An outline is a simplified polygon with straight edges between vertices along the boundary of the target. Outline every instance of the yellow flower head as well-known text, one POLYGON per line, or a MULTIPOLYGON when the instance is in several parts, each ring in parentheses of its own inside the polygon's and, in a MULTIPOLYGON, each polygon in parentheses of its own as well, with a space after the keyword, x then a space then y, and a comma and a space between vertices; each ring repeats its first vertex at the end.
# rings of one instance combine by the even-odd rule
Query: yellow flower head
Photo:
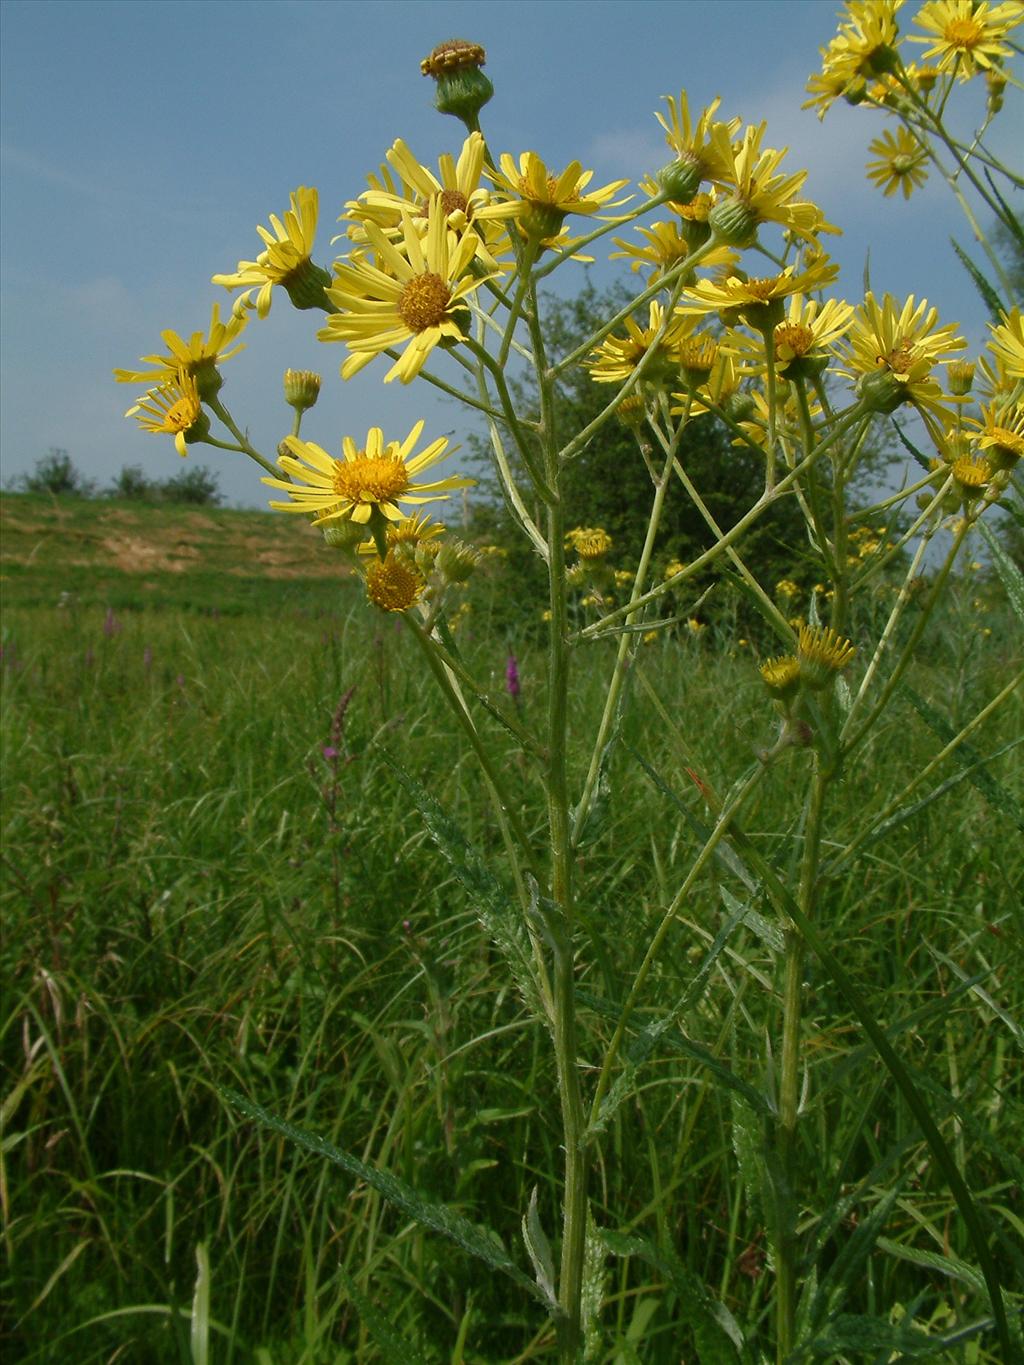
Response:
POLYGON ((644 382, 657 385, 678 378, 681 361, 679 347, 684 337, 693 330, 693 320, 681 317, 666 319, 664 307, 656 299, 649 302, 649 323, 645 329, 630 317, 625 322, 627 335, 623 337, 612 335, 605 339, 586 363, 595 382, 623 384, 653 349, 655 353, 647 363, 643 375, 644 382))
POLYGON ((932 377, 933 367, 953 352, 964 349, 966 342, 957 333, 957 323, 936 327, 938 312, 924 300, 917 304, 912 294, 901 306, 887 293, 880 306, 869 292, 862 306, 856 310, 848 340, 843 349, 843 359, 853 373, 862 377, 861 383, 879 391, 882 411, 891 411, 902 402, 912 402, 920 408, 930 408, 939 418, 948 419, 948 413, 941 403, 941 390, 932 377))
POLYGON ((324 342, 345 341, 351 354, 341 367, 341 377, 348 379, 385 351, 406 342, 406 349, 384 378, 386 383, 397 377, 407 384, 417 375, 433 349, 444 340, 464 341, 465 299, 481 285, 484 277, 466 275, 480 244, 476 234, 468 231, 453 245, 442 214, 430 212, 427 234, 422 238, 408 214, 402 216, 402 239, 393 245, 375 224, 366 223, 367 240, 376 253, 376 265, 361 257, 336 268, 336 280, 327 297, 341 310, 329 317, 317 337, 324 342))
POLYGON ((1024 22, 1024 5, 1015 0, 993 5, 984 0, 929 0, 915 16, 914 23, 926 31, 926 36, 910 35, 909 42, 932 44, 924 54, 925 59, 935 58, 938 71, 955 73, 961 81, 969 80, 981 70, 988 71, 1013 54, 1013 49, 1003 41, 1011 30, 1024 22))
POLYGON ((1005 403, 994 402, 981 409, 981 420, 968 419, 969 424, 978 428, 974 439, 980 451, 984 452, 989 460, 1004 468, 1012 468, 1024 455, 1024 405, 1012 402, 1005 403))
POLYGON ((478 234, 480 254, 489 268, 496 269, 494 258, 484 250, 484 242, 497 247, 500 235, 493 230, 501 221, 517 215, 522 209, 521 202, 499 202, 491 191, 481 184, 486 150, 483 136, 473 131, 465 140, 457 161, 447 152, 439 158, 437 175, 419 162, 403 140, 397 139, 387 154, 387 160, 399 179, 397 186, 386 167, 382 169, 382 182, 370 176, 371 189, 348 205, 346 217, 354 222, 350 234, 357 241, 366 241, 362 225, 367 221, 375 223, 391 238, 401 235, 403 213, 425 230, 431 213, 440 213, 451 231, 461 233, 472 227, 478 234))
POLYGON ((423 577, 413 564, 389 552, 383 560, 379 556, 367 567, 366 574, 367 595, 370 602, 387 612, 402 612, 413 606, 420 598, 426 585, 423 577))
POLYGON ((890 196, 900 189, 905 199, 909 199, 915 188, 924 184, 927 178, 927 152, 913 135, 900 125, 894 134, 887 131, 869 144, 869 152, 873 153, 876 159, 868 162, 866 167, 868 178, 882 188, 885 196, 890 196))
POLYGON ((318 220, 318 190, 302 186, 290 195, 290 208, 281 219, 274 215, 270 216, 271 231, 258 224, 256 230, 266 247, 254 261, 240 261, 235 273, 213 275, 211 283, 223 285, 229 291, 239 288, 248 290, 235 304, 235 312, 254 306, 260 319, 270 312, 273 286, 278 284, 286 289, 297 308, 323 307, 323 289, 331 281, 328 272, 313 265, 311 258, 318 220), (257 289, 255 306, 250 302, 252 289, 257 289))
MULTIPOLYGON (((446 528, 443 523, 431 522, 430 514, 407 516, 398 522, 390 522, 386 531, 386 542, 389 549, 395 549, 401 552, 410 549, 415 550, 422 546, 433 546, 431 554, 438 549, 437 539, 445 534, 446 528)), ((359 552, 373 554, 377 553, 372 540, 360 545, 359 552)))
POLYGON ((566 542, 574 549, 581 560, 591 562, 603 559, 613 546, 612 538, 601 528, 579 527, 567 532, 566 542))
POLYGON ((492 176, 497 189, 522 205, 518 218, 523 234, 545 240, 556 235, 561 230, 563 218, 570 213, 589 216, 606 207, 614 207, 626 201, 614 199, 614 195, 628 183, 627 179, 613 181, 599 189, 587 190, 594 172, 584 171, 580 162, 574 160, 559 174, 550 173, 542 159, 533 151, 521 153, 518 166, 510 154, 505 153, 500 157, 501 173, 492 176))
MULTIPOLYGON (((781 374, 790 376, 819 372, 831 349, 848 331, 853 317, 853 307, 844 302, 829 300, 822 304, 801 294, 790 295, 784 319, 774 328, 773 336, 775 360, 781 374)), ((750 336, 733 332, 729 336, 728 347, 739 355, 756 362, 756 371, 763 371, 767 364, 764 335, 750 336)))
POLYGON ((247 323, 245 317, 232 317, 228 323, 220 322, 218 305, 214 303, 211 313, 211 321, 208 335, 196 330, 187 342, 171 329, 161 332, 161 338, 171 354, 141 357, 154 368, 142 371, 115 369, 114 376, 117 382, 143 383, 160 385, 176 381, 181 370, 196 380, 199 396, 203 398, 216 393, 222 383, 215 367, 244 348, 244 343, 232 348, 232 344, 247 323))
POLYGON ((732 274, 722 281, 702 280, 684 291, 684 301, 678 305, 677 311, 684 314, 704 314, 767 304, 791 295, 809 293, 835 280, 839 267, 824 256, 798 274, 795 266, 788 266, 775 276, 748 279, 739 274, 732 274))
POLYGON ((807 88, 812 97, 803 107, 817 107, 819 119, 823 117, 835 100, 869 79, 891 70, 894 64, 894 46, 898 32, 896 14, 904 0, 849 0, 845 7, 848 18, 826 49, 821 49, 822 72, 808 80, 807 88))
POLYGON ((767 124, 748 127, 739 142, 730 146, 727 170, 721 181, 730 188, 727 197, 718 202, 709 217, 711 225, 722 239, 736 246, 747 246, 761 223, 776 222, 798 237, 811 238, 822 232, 837 234, 841 230, 826 222, 821 210, 813 203, 795 198, 807 177, 806 170, 790 174, 779 173, 779 167, 788 149, 761 148, 767 124))
POLYGON ((1015 380, 1024 380, 1024 316, 1019 308, 1014 308, 1008 313, 1000 312, 1001 324, 994 326, 990 324, 991 337, 987 346, 1009 378, 1015 380))
POLYGON ((981 455, 960 455, 954 460, 951 468, 952 476, 967 498, 975 497, 986 487, 994 471, 988 460, 981 455))
POLYGON ((174 434, 177 453, 184 458, 187 454, 186 437, 197 426, 208 426, 203 417, 195 380, 184 370, 180 370, 175 379, 148 391, 124 415, 135 416, 142 430, 155 434, 174 434))
POLYGON ((799 687, 801 672, 800 662, 795 656, 785 655, 765 660, 759 667, 759 672, 766 686, 773 695, 784 699, 792 696, 799 687))
POLYGON ((406 515, 401 504, 419 505, 444 498, 450 490, 470 485, 472 480, 454 477, 432 482, 413 482, 416 475, 446 457, 448 440, 442 437, 432 442, 417 454, 413 453, 425 425, 422 420, 416 424, 404 442, 385 442, 381 428, 372 427, 362 448, 348 435, 342 440, 343 460, 335 459, 317 445, 289 435, 283 443, 290 453, 279 457, 278 464, 294 481, 265 477, 261 481, 288 494, 290 501, 270 501, 271 508, 311 515, 316 524, 348 520, 366 526, 376 514, 392 522, 401 522, 406 515))
MULTIPOLYGON (((647 227, 638 226, 636 230, 644 240, 644 245, 635 244, 625 239, 613 238, 613 242, 622 250, 609 253, 609 259, 628 259, 633 272, 649 269, 648 284, 652 284, 684 261, 696 249, 688 224, 696 220, 690 219, 681 224, 677 221, 657 222, 647 227)), ((739 261, 739 254, 727 246, 718 246, 701 257, 701 267, 735 267, 739 261)), ((705 200, 710 207, 711 201, 709 196, 699 194, 698 199, 705 200)))
POLYGON ((740 120, 734 119, 727 122, 713 121, 721 100, 717 97, 702 112, 696 123, 691 120, 686 92, 682 90, 678 98, 666 95, 663 100, 667 107, 667 118, 658 111, 655 115, 665 132, 667 144, 677 160, 659 173, 659 181, 663 188, 682 202, 688 202, 696 193, 702 180, 725 178, 728 174, 731 141, 740 127, 740 120))
POLYGON ((824 687, 834 675, 848 664, 855 654, 855 648, 850 641, 839 636, 833 629, 820 626, 802 625, 799 630, 798 645, 798 657, 801 668, 801 675, 812 689, 824 687))

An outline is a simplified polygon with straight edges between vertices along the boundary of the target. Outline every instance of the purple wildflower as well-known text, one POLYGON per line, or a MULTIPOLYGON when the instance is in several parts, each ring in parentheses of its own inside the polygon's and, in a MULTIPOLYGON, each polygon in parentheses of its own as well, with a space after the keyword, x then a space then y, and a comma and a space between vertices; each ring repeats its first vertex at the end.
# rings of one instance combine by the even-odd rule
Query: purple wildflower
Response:
POLYGON ((515 655, 510 653, 507 658, 506 669, 506 687, 507 691, 515 703, 519 703, 521 690, 517 659, 515 655))

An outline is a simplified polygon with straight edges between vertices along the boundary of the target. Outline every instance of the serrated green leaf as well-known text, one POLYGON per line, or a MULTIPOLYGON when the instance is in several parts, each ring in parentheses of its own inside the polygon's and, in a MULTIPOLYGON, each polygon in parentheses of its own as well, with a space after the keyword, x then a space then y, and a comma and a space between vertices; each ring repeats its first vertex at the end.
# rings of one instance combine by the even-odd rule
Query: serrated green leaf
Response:
POLYGON ((877 1247, 900 1260, 941 1273, 966 1284, 976 1292, 984 1293, 985 1285, 982 1276, 972 1267, 957 1258, 899 1243, 880 1236, 877 1240, 877 1247))
POLYGON ((380 755, 393 772, 418 809, 431 838, 449 863, 456 877, 469 894, 483 926, 502 955, 523 1001, 536 1018, 546 1019, 539 997, 524 924, 501 884, 438 801, 386 750, 378 749, 380 755))
POLYGON ((856 1315, 839 1315, 828 1329, 805 1348, 815 1356, 834 1357, 838 1353, 853 1354, 857 1359, 866 1360, 869 1353, 899 1351, 901 1358, 925 1358, 946 1351, 945 1341, 929 1337, 910 1324, 904 1323, 894 1325, 880 1319, 856 1315))
POLYGON ((370 1166, 324 1139, 279 1118, 232 1089, 219 1086, 219 1091, 235 1108, 296 1145, 339 1166, 348 1174, 372 1187, 386 1200, 422 1226, 448 1237, 470 1255, 507 1275, 534 1298, 544 1301, 541 1291, 513 1261, 496 1233, 478 1226, 446 1206, 425 1200, 410 1186, 392 1174, 370 1166))
POLYGON ((919 450, 907 436, 896 420, 892 417, 891 424, 896 432, 899 439, 907 451, 926 472, 930 471, 931 467, 929 458, 919 450))
POLYGON ((389 1318, 376 1307, 358 1288, 355 1282, 343 1264, 339 1262, 338 1272, 353 1305, 356 1309, 374 1344, 380 1350, 384 1365, 428 1365, 426 1359, 414 1345, 398 1333, 389 1318))
POLYGON ((997 324, 1000 322, 1000 313, 1003 309, 1000 299, 996 291, 978 267, 960 246, 955 239, 950 238, 951 244, 960 262, 970 277, 978 293, 988 309, 993 322, 997 324))
POLYGON ((765 1210, 765 1186, 767 1175, 762 1155, 765 1140, 764 1121, 744 1099, 734 1091, 730 1096, 731 1128, 732 1145, 749 1207, 753 1210, 765 1210))
POLYGON ((609 1252, 618 1257, 637 1256, 662 1274, 675 1290, 680 1313, 694 1332, 700 1365, 734 1365, 747 1359, 742 1331, 730 1311, 710 1294, 701 1280, 690 1272, 672 1248, 654 1245, 646 1239, 602 1230, 601 1235, 609 1252))
POLYGON ((780 929, 761 915, 748 904, 743 904, 725 886, 719 886, 719 893, 725 905, 733 914, 739 914, 743 922, 772 952, 779 953, 784 950, 784 937, 780 929))
POLYGON ((600 1319, 604 1301, 607 1251, 591 1211, 588 1207, 586 1236, 581 1296, 581 1326, 584 1342, 584 1365, 592 1365, 602 1355, 603 1339, 600 1319))
POLYGON ((899 1193, 898 1185, 887 1192, 867 1217, 860 1220, 855 1229, 823 1276, 811 1303, 810 1318, 813 1328, 818 1329, 826 1318, 834 1312, 856 1280, 858 1281, 863 1267, 878 1239, 899 1193))
POLYGON ((1007 554, 999 540, 985 520, 979 520, 978 525, 991 553, 995 569, 1007 593, 1011 605, 1020 622, 1024 625, 1024 576, 1007 554))

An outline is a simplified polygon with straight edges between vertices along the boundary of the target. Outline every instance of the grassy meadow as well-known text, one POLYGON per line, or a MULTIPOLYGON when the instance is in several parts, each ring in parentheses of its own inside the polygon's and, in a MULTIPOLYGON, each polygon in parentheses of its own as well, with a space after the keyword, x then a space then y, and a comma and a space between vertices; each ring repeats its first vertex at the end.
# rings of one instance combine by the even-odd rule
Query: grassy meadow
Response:
MULTIPOLYGON (((502 876, 502 846, 473 757, 436 693, 408 627, 372 609, 309 526, 259 513, 3 497, 3 1118, 4 1356, 8 1361, 199 1365, 366 1365, 381 1360, 382 1317, 416 1363, 552 1361, 554 1332, 536 1303, 341 1169, 239 1113, 227 1088, 497 1232, 525 1270, 520 1227, 532 1194, 552 1236, 561 1158, 551 1055, 488 935, 455 848, 502 876), (416 805, 421 788, 441 806, 454 836, 441 848, 416 805)), ((836 863, 817 923, 916 1080, 980 1208, 1012 1315, 1024 1290, 1021 1026, 1024 841, 1021 837, 1020 689, 876 836, 842 859, 867 810, 879 812, 1019 668, 1019 633, 999 584, 981 567, 961 573, 896 703, 856 756, 826 814, 826 858, 836 863)), ((716 1365, 688 1324, 687 1285, 706 1284, 755 1338, 766 1314, 765 1205, 756 1170, 775 1080, 778 925, 730 912, 743 888, 722 858, 710 864, 678 916, 640 1005, 639 1025, 673 1012, 601 1140, 592 1197, 596 1221, 623 1239, 604 1265, 604 1365, 716 1365), (672 1260, 646 1261, 637 1240, 675 1249, 672 1260)), ((799 1227, 818 1270, 802 1287, 807 1361, 941 1360, 998 1364, 977 1260, 955 1204, 914 1119, 832 979, 810 958, 799 1227), (842 1323, 882 1313, 896 1335, 851 1346, 842 1323)), ((699 633, 664 634, 639 650, 600 801, 579 853, 581 1066, 589 1077, 652 932, 691 863, 706 810, 701 783, 725 793, 776 726, 755 666, 759 650, 724 613, 699 633)), ((506 658, 518 657, 521 720, 539 730, 546 701, 536 607, 515 615, 516 583, 496 556, 471 583, 457 646, 503 707, 506 658)), ((758 850, 787 872, 799 849, 797 752, 769 773, 743 823, 758 850)), ((571 771, 582 782, 615 648, 603 641, 577 652, 571 702, 571 771)), ((542 847, 545 808, 511 732, 484 717, 488 739, 542 847)))

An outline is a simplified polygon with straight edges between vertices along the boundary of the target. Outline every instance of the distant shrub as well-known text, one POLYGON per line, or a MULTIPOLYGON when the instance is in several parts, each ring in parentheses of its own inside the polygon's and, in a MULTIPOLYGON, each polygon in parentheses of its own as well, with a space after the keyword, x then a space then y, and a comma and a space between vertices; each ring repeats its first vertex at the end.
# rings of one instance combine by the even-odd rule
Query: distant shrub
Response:
POLYGON ((219 506, 224 499, 219 487, 219 475, 205 466, 193 466, 159 485, 159 493, 162 500, 167 502, 192 505, 219 506))
POLYGON ((37 459, 33 473, 20 476, 20 485, 23 491, 34 493, 46 493, 56 496, 89 497, 95 493, 95 482, 86 479, 76 468, 67 450, 59 448, 51 448, 48 454, 37 459))
POLYGON ((122 467, 121 471, 108 490, 108 496, 128 500, 156 500, 160 495, 160 485, 146 477, 141 465, 127 465, 122 467))

